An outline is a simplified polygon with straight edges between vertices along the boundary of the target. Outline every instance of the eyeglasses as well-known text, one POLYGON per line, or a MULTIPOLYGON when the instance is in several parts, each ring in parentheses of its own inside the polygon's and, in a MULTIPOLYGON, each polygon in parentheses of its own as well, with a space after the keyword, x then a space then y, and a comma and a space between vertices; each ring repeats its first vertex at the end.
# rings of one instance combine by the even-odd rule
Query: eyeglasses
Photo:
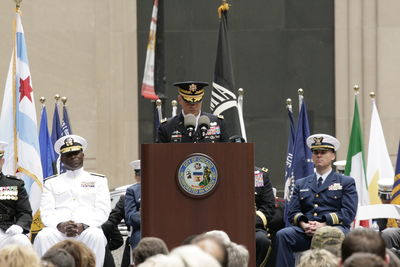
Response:
POLYGON ((315 150, 311 152, 315 155, 322 154, 323 155, 327 153, 329 151, 325 150, 315 150))

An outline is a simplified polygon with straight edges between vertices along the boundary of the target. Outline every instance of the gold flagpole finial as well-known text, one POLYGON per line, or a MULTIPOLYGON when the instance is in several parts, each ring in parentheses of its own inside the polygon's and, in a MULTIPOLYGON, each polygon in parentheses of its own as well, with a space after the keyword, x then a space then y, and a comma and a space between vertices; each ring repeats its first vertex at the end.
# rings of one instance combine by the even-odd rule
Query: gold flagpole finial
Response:
POLYGON ((359 93, 359 89, 360 91, 359 85, 355 84, 353 87, 353 88, 355 95, 358 95, 359 93))
POLYGON ((68 100, 66 96, 63 96, 61 99, 62 102, 65 107, 67 101, 68 100))
POLYGON ((227 0, 222 0, 222 4, 218 7, 217 11, 218 11, 219 18, 221 18, 222 14, 223 13, 221 12, 228 11, 231 5, 228 2, 227 4, 227 0))
POLYGON ((57 104, 60 99, 60 95, 58 94, 57 93, 54 97, 54 98, 56 102, 57 104))
POLYGON ((287 98, 286 101, 287 106, 293 105, 292 104, 292 99, 291 98, 287 98))
POLYGON ((162 101, 159 99, 157 99, 156 102, 156 106, 158 107, 162 105, 162 101))
POLYGON ((299 95, 303 96, 304 94, 304 90, 301 88, 299 88, 298 91, 298 95, 299 95))
POLYGON ((239 88, 238 90, 238 94, 239 96, 243 96, 244 94, 244 89, 243 88, 239 88))
POLYGON ((374 92, 370 92, 369 95, 371 99, 375 99, 376 96, 374 92))
POLYGON ((172 106, 175 107, 177 106, 177 101, 176 100, 172 100, 171 103, 172 106))
POLYGON ((42 96, 41 98, 40 96, 40 102, 43 106, 45 104, 46 98, 42 96))
POLYGON ((20 3, 23 1, 21 0, 14 0, 14 1, 16 4, 16 8, 18 11, 20 7, 20 3))

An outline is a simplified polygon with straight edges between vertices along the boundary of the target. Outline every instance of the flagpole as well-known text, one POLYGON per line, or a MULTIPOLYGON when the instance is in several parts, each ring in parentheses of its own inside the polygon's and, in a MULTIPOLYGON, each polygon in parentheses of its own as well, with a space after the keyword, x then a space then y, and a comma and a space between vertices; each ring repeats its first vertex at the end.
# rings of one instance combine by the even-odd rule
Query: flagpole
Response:
POLYGON ((239 121, 242 135, 243 139, 247 142, 247 139, 245 129, 243 114, 243 100, 244 90, 243 88, 239 88, 238 91, 238 109, 239 121))
MULTIPOLYGON (((13 71, 12 80, 13 80, 12 84, 13 106, 13 116, 14 120, 13 127, 13 135, 14 143, 13 141, 14 149, 14 160, 13 169, 14 175, 16 174, 18 158, 18 150, 17 129, 17 105, 16 84, 16 51, 17 46, 16 44, 17 40, 16 39, 16 33, 17 31, 16 26, 17 22, 15 17, 13 28, 14 39, 13 60, 13 71)), ((16 4, 16 13, 19 14, 20 12, 20 4, 23 0, 14 0, 16 4)))
POLYGON ((300 113, 302 103, 303 101, 304 90, 301 88, 298 89, 299 103, 299 111, 300 113))

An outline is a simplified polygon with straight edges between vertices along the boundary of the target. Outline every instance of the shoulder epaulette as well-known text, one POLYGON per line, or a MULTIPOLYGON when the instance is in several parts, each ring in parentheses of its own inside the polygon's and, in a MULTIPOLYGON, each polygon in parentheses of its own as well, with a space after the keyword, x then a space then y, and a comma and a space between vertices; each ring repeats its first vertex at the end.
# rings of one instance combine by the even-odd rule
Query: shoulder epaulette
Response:
POLYGON ((220 114, 219 116, 218 114, 218 118, 222 120, 224 119, 224 116, 220 114))
POLYGON ((103 178, 106 177, 104 174, 100 174, 92 172, 89 172, 91 175, 101 177, 103 178))
POLYGON ((162 119, 160 123, 164 123, 168 120, 167 119, 166 117, 162 119))
POLYGON ((43 179, 43 182, 45 182, 50 179, 57 177, 59 175, 54 175, 47 177, 43 179))
POLYGON ((270 170, 269 169, 264 167, 261 169, 261 170, 266 173, 270 170))

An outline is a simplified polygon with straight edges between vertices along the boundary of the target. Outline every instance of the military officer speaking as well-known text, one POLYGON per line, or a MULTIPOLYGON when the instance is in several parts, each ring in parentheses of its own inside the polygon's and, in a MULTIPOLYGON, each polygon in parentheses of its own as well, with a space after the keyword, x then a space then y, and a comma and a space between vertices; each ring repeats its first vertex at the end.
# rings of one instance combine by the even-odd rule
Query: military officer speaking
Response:
POLYGON ((103 266, 106 245, 107 241, 100 226, 108 219, 110 211, 110 196, 106 177, 102 175, 87 172, 83 170, 84 152, 87 146, 86 140, 79 136, 75 135, 68 135, 58 139, 54 146, 57 153, 60 154, 61 161, 67 171, 55 177, 45 181, 40 207, 42 221, 45 226, 37 235, 34 242, 34 247, 37 252, 41 256, 52 246, 58 242, 69 238, 73 238, 86 244, 95 254, 97 267, 103 266))
POLYGON ((208 143, 221 142, 229 142, 229 136, 225 128, 223 117, 207 113, 201 111, 205 87, 209 84, 205 82, 185 81, 187 82, 179 82, 172 84, 179 88, 178 102, 182 108, 182 113, 167 120, 165 118, 161 124, 158 131, 158 142, 163 143, 191 143, 204 142, 208 143))
POLYGON ((335 159, 335 152, 339 148, 340 144, 338 140, 330 135, 322 134, 316 134, 307 138, 307 145, 312 151, 312 160, 316 170, 315 174, 296 180, 293 193, 289 206, 288 217, 293 226, 287 227, 277 232, 274 246, 274 250, 276 254, 276 266, 283 266, 290 267, 295 265, 295 261, 293 252, 303 251, 310 248, 311 239, 317 229, 324 226, 328 225, 336 227, 346 234, 350 229, 350 225, 353 221, 355 217, 357 209, 358 198, 354 178, 337 173, 332 170, 331 164, 335 159))
MULTIPOLYGON (((23 181, 13 176, 5 175, 1 171, 0 176, 0 248, 10 244, 26 245, 30 246, 31 244, 26 234, 29 233, 32 221, 32 212, 29 200, 29 197, 25 189, 23 181)), ((4 162, 4 154, 7 143, 0 141, 0 170, 2 169, 4 162)))

